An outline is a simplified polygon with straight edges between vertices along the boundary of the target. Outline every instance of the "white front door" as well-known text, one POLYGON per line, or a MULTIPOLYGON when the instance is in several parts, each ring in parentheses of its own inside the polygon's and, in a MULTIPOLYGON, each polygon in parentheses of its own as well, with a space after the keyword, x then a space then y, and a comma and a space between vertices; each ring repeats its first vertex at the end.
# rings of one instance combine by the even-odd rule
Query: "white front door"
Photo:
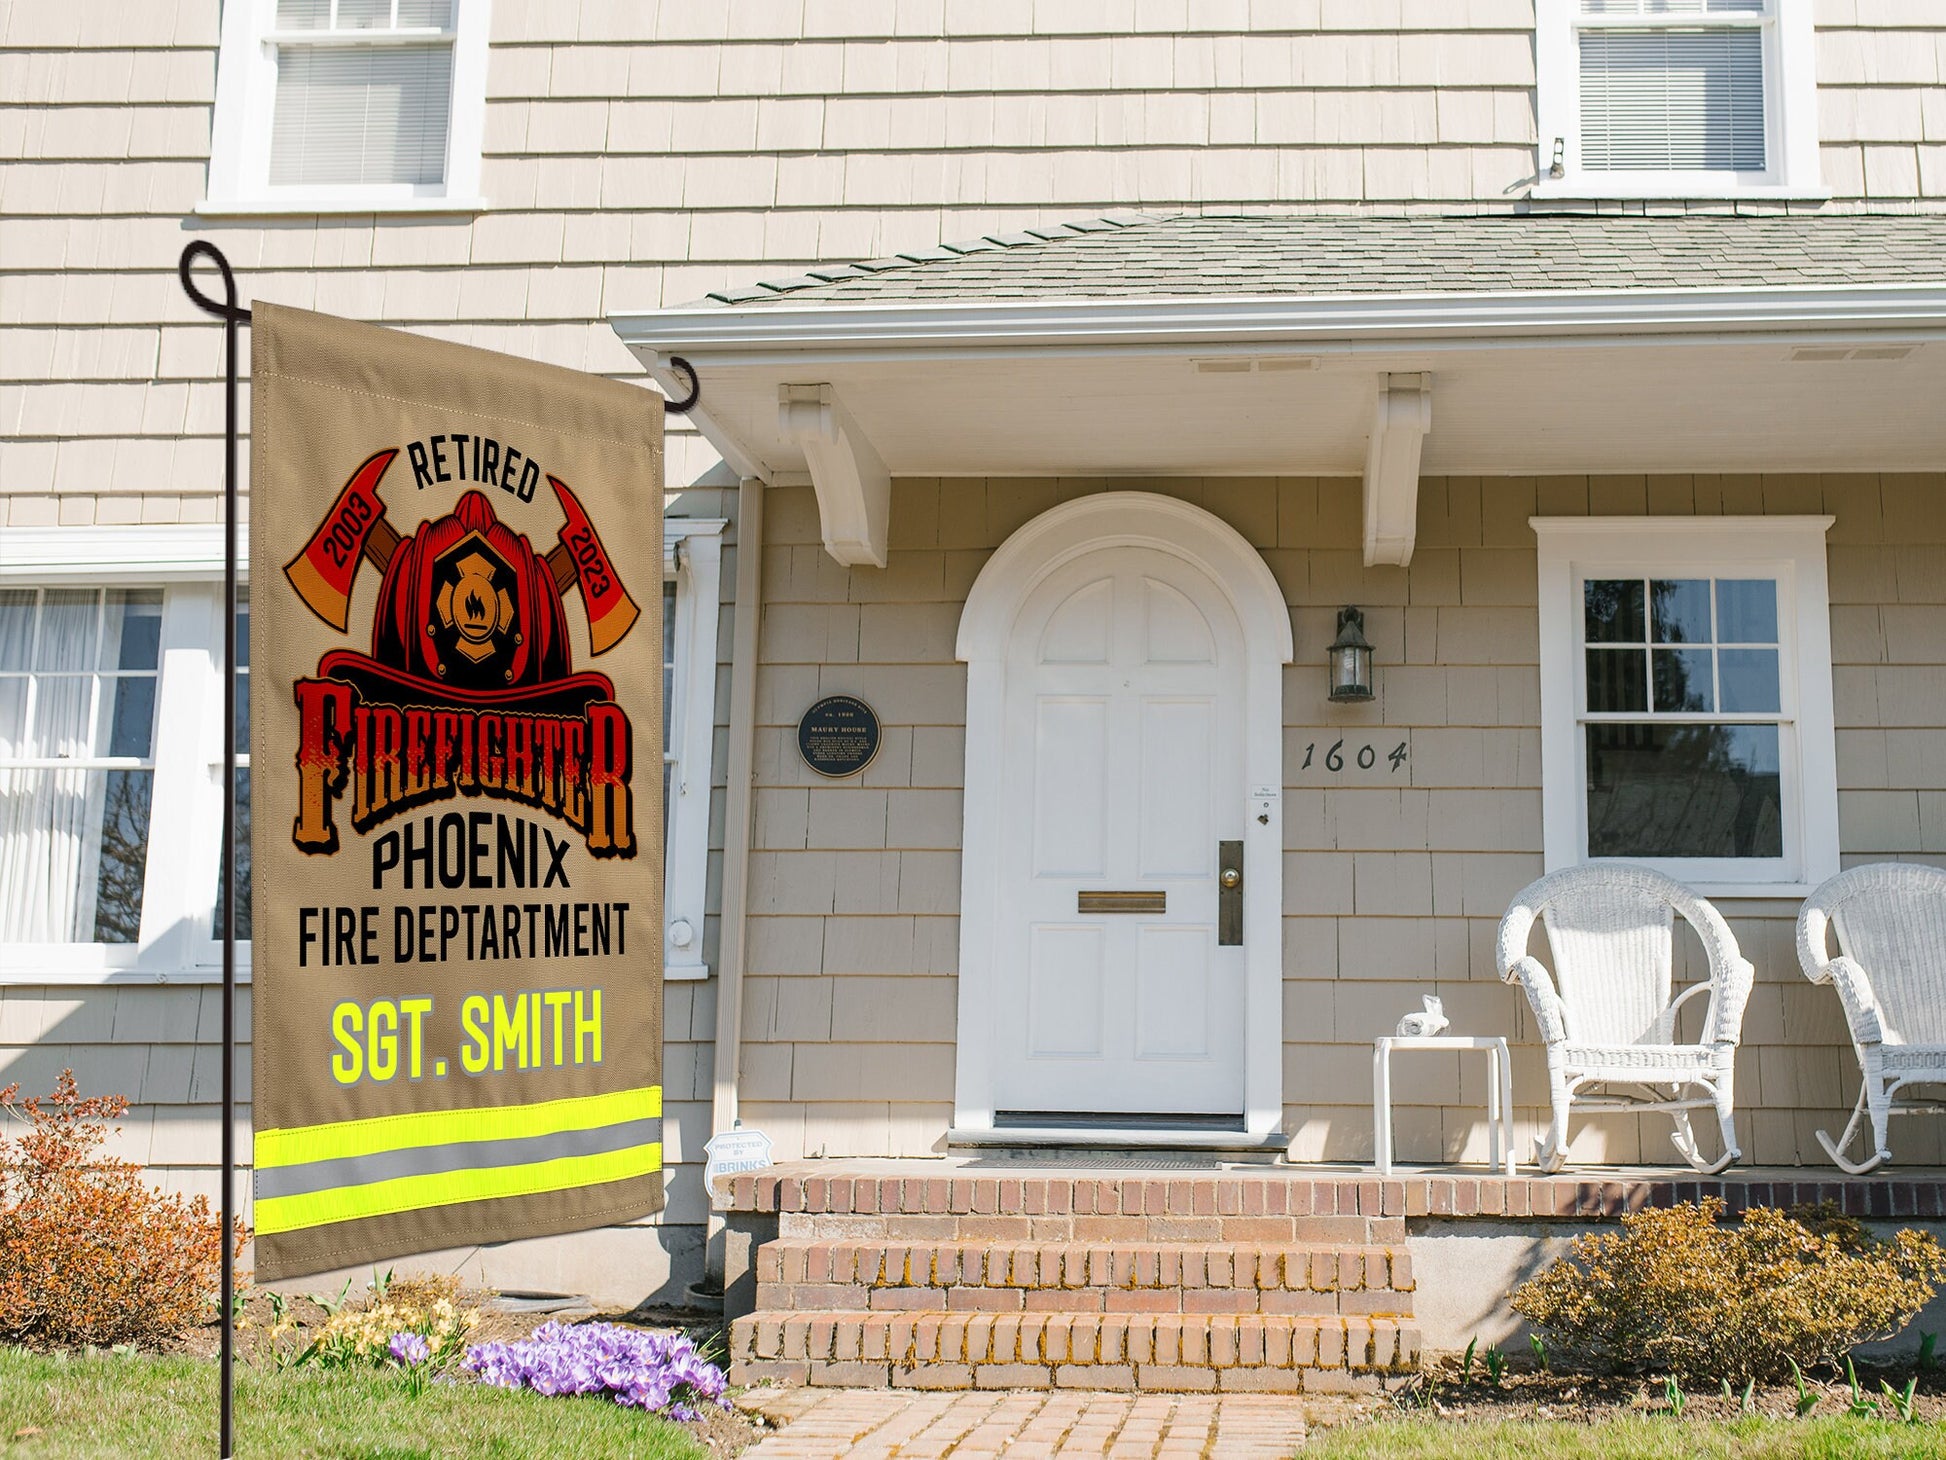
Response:
MULTIPOLYGON (((1129 545, 1095 548, 1055 570, 1029 593, 1014 624, 1005 659, 999 876, 996 891, 994 1109, 999 1114, 1239 1115, 1244 1111, 1244 948, 1218 945, 1218 842, 1245 836, 1244 730, 1246 677, 1243 631, 1227 595, 1199 566, 1156 548, 1129 545), (1098 893, 1147 894, 1143 911, 1099 911, 1098 893)), ((1275 879, 1280 869, 1267 865, 1248 872, 1275 879)))

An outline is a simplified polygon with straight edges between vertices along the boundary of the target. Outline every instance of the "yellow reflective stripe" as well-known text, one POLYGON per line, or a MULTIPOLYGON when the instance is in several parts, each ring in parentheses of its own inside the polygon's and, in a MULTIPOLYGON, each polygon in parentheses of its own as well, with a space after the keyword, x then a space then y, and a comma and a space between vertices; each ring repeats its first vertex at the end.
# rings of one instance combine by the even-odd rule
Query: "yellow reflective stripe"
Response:
POLYGON ((364 1185, 257 1201, 254 1208, 256 1233, 270 1234, 474 1201, 524 1196, 649 1176, 662 1168, 660 1143, 620 1151, 534 1162, 524 1165, 403 1177, 364 1185))
POLYGON ((517 1139, 580 1130, 662 1115, 662 1089, 659 1085, 618 1092, 517 1105, 416 1112, 302 1127, 257 1131, 254 1143, 254 1165, 259 1168, 290 1166, 425 1146, 517 1139))

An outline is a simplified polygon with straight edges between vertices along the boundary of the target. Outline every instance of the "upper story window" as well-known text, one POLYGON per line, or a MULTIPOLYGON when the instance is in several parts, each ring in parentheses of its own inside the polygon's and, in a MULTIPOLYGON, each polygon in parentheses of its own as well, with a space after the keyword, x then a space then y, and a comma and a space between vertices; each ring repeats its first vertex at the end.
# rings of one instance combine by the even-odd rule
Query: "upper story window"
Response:
POLYGON ((464 210, 477 209, 489 0, 240 0, 226 7, 207 202, 201 212, 273 212, 464 210))
POLYGON ((1837 870, 1836 781, 1823 518, 1539 519, 1545 851, 1549 869, 1603 857, 1642 862, 1718 891, 1777 892, 1806 886, 1837 870))
POLYGON ((1538 7, 1539 195, 1605 198, 1646 197, 1820 196, 1811 0, 1546 0, 1538 7))

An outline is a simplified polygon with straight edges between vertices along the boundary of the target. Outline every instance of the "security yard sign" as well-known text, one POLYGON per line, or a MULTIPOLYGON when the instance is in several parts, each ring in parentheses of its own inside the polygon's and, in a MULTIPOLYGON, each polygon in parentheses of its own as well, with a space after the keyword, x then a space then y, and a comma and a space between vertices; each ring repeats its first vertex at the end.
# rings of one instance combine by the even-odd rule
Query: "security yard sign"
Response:
POLYGON ((562 1232, 635 1218, 661 1208, 661 594, 662 400, 630 385, 262 303, 254 309, 251 577, 255 1215, 258 1273, 272 1280, 424 1250, 562 1232))

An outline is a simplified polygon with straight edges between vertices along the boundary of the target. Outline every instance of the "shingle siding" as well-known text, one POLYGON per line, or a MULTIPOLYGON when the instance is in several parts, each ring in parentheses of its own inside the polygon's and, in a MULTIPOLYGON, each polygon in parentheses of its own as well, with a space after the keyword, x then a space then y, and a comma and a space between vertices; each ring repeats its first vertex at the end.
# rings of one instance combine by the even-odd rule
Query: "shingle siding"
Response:
MULTIPOLYGON (((221 480, 221 332, 180 296, 174 262, 187 235, 220 241, 249 296, 305 305, 588 370, 640 378, 604 318, 850 260, 1110 212, 1506 213, 1536 168, 1531 0, 695 0, 495 0, 480 216, 201 221, 220 15, 217 0, 7 6, 0 35, 0 525, 212 521, 221 480)), ((900 483, 889 575, 846 574, 820 548, 808 491, 773 492, 758 736, 758 849, 753 857, 744 1114, 791 1150, 925 1151, 949 1121, 962 695, 947 636, 955 606, 993 545, 1074 483, 900 483), (812 796, 787 728, 815 690, 865 685, 894 723, 854 806, 812 796), (889 973, 926 1036, 907 1048, 882 1042, 889 973)), ((1330 605, 1361 593, 1385 642, 1386 714, 1410 718, 1427 773, 1380 820, 1456 839, 1468 823, 1468 784, 1516 787, 1504 810, 1478 821, 1492 848, 1339 847, 1356 793, 1292 788, 1310 839, 1287 853, 1289 997, 1306 1018, 1334 1006, 1330 972, 1382 942, 1467 978, 1480 1023, 1521 1013, 1483 974, 1484 926, 1533 868, 1534 670, 1517 587, 1531 572, 1522 511, 1604 510, 1611 494, 1661 510, 1758 510, 1769 482, 1613 485, 1577 480, 1426 484, 1420 558, 1410 574, 1358 566, 1355 492, 1348 483, 1176 484, 1232 519, 1265 550, 1314 644, 1330 605)), ((1945 832, 1930 612, 1946 604, 1946 549, 1916 487, 1850 481, 1787 491, 1843 494, 1832 579, 1855 655, 1840 667, 1846 823, 1866 850, 1936 851, 1945 832)), ((0 993, 0 1078, 42 1087, 63 1064, 136 1098, 122 1147, 183 1184, 208 1186, 215 1095, 211 990, 10 986, 0 993)), ((1946 200, 1946 112, 1936 74, 1946 23, 1929 0, 1819 0, 1822 138, 1831 211, 1939 209, 1946 200)), ((701 1221, 698 1152, 708 1124, 715 984, 668 990, 671 1223, 701 1221)), ((1367 1125, 1348 1107, 1294 1105, 1303 1150, 1345 1151, 1367 1125)), ((1783 979, 1781 1017, 1822 1047, 1841 1042, 1827 997, 1783 979)), ((1293 1045, 1290 1090, 1362 1077, 1356 1052, 1293 1045)), ((1803 1118, 1750 1100, 1761 1151, 1798 1148, 1803 1118)), ((669 479, 692 482, 717 465, 700 437, 676 424, 669 479)), ((1345 1012, 1344 1038, 1363 1037, 1385 997, 1345 1012)), ((1401 1149, 1449 1138, 1426 1113, 1401 1149)), ((1321 719, 1293 698, 1291 737, 1321 719)))

